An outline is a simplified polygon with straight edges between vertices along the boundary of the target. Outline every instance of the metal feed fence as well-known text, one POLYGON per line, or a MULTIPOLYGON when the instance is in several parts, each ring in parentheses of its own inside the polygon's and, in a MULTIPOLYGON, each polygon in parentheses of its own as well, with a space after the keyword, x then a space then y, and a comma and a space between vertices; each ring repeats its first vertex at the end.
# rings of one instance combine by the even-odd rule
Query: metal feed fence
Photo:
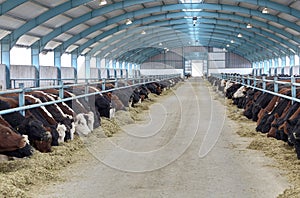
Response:
POLYGON ((18 89, 13 89, 4 91, 0 91, 0 95, 14 93, 18 93, 19 97, 19 107, 3 110, 0 111, 0 115, 11 113, 19 111, 23 115, 25 115, 25 110, 43 106, 59 103, 81 98, 85 98, 85 100, 88 100, 88 97, 101 93, 104 93, 123 89, 131 87, 135 87, 146 83, 157 82, 164 80, 168 80, 173 78, 180 77, 180 74, 175 74, 173 75, 161 75, 141 76, 136 79, 126 79, 122 78, 108 79, 97 79, 97 81, 94 81, 94 79, 85 79, 86 83, 72 84, 63 84, 63 81, 59 81, 59 85, 44 87, 28 88, 24 87, 24 83, 20 83, 20 84, 18 89), (26 93, 33 91, 42 91, 48 89, 59 89, 59 96, 60 100, 53 101, 36 104, 30 105, 25 105, 25 97, 26 93), (85 93, 83 94, 68 98, 64 98, 64 90, 71 87, 75 87, 78 86, 85 86, 85 93), (102 91, 90 93, 88 87, 93 85, 101 85, 102 91), (105 83, 114 83, 115 88, 107 90, 105 88, 105 83), (117 85, 121 82, 124 83, 125 81, 125 86, 120 87, 117 85), (93 80, 94 82, 89 82, 93 80))
POLYGON ((272 79, 267 79, 266 76, 261 76, 263 77, 259 78, 255 76, 253 77, 249 75, 245 76, 241 75, 223 74, 212 74, 210 75, 219 79, 229 80, 234 82, 239 83, 247 87, 251 88, 267 93, 277 96, 292 100, 292 102, 300 102, 300 99, 296 98, 297 92, 297 87, 300 87, 300 83, 296 83, 296 79, 300 79, 299 77, 293 77, 295 76, 287 77, 278 77, 276 76, 272 79), (279 93, 278 92, 279 85, 284 85, 287 87, 291 87, 291 96, 284 95, 279 93), (274 87, 273 91, 268 90, 266 89, 267 85, 267 83, 270 83, 274 85, 274 87), (257 87, 258 83, 262 83, 262 88, 257 87))

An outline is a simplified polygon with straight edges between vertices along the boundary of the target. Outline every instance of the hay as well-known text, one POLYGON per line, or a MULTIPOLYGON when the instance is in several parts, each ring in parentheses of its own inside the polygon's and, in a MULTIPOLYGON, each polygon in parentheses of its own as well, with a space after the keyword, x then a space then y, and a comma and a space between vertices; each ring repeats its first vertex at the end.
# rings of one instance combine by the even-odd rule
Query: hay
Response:
POLYGON ((40 153, 39 151, 35 151, 34 155, 30 158, 21 159, 10 161, 0 163, 0 194, 4 197, 10 198, 11 197, 29 197, 28 193, 30 189, 33 185, 39 185, 43 182, 51 180, 52 181, 60 181, 59 173, 58 171, 62 168, 74 162, 78 159, 75 155, 77 155, 79 150, 83 149, 83 144, 81 140, 76 136, 72 142, 62 144, 62 145, 57 147, 53 147, 53 152, 49 153, 40 153))
POLYGON ((103 117, 101 117, 101 128, 103 129, 104 133, 107 137, 112 137, 114 133, 115 133, 121 130, 120 125, 118 123, 115 118, 110 119, 103 117))

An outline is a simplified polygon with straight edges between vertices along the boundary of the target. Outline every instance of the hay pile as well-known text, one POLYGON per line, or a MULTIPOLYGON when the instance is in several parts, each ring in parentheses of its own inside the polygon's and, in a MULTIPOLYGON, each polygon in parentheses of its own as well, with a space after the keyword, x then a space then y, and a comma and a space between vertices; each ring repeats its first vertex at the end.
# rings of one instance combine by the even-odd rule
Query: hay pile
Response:
POLYGON ((76 161, 80 152, 84 145, 80 139, 77 137, 71 142, 62 144, 62 145, 57 147, 53 147, 53 152, 49 153, 40 153, 39 151, 35 151, 34 155, 30 158, 26 159, 20 159, 12 161, 8 161, 0 163, 0 193, 1 197, 18 197, 23 198, 29 197, 28 192, 32 185, 41 185, 48 181, 58 181, 62 180, 59 176, 59 170, 63 168, 76 161))
MULTIPOLYGON (((279 141, 273 138, 269 138, 264 134, 255 131, 256 123, 248 119, 242 115, 243 111, 232 104, 231 100, 225 99, 225 104, 227 111, 227 116, 238 125, 236 133, 242 137, 247 137, 251 138, 251 142, 247 148, 249 149, 262 151, 267 156, 275 159, 277 163, 273 165, 275 167, 285 172, 285 175, 290 183, 294 186, 286 190, 277 197, 281 198, 298 198, 300 195, 300 177, 299 173, 300 167, 300 160, 298 160, 295 151, 293 147, 288 146, 288 144, 282 141, 279 141)), ((224 101, 223 97, 219 96, 219 101, 224 101)))

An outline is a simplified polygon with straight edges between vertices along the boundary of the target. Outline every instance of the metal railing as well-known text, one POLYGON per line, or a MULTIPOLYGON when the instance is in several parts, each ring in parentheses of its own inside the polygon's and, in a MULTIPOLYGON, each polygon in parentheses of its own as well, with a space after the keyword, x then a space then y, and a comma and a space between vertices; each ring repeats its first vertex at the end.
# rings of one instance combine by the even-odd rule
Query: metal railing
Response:
POLYGON ((3 110, 0 111, 0 115, 11 113, 18 111, 23 115, 25 115, 25 110, 43 106, 64 102, 76 99, 83 98, 88 99, 87 97, 99 94, 100 93, 104 93, 123 89, 131 87, 135 87, 146 83, 157 82, 164 80, 168 80, 173 78, 180 77, 180 74, 176 74, 172 75, 160 75, 142 76, 138 78, 132 79, 117 78, 113 79, 100 79, 96 82, 89 82, 90 79, 85 79, 86 83, 70 84, 66 84, 68 85, 63 84, 63 81, 59 81, 59 85, 53 86, 43 87, 29 88, 25 88, 21 82, 18 89, 13 89, 4 91, 0 91, 0 96, 4 94, 18 93, 19 97, 19 107, 3 110), (25 97, 26 93, 34 91, 42 91, 47 89, 57 89, 59 92, 59 100, 58 100, 36 104, 28 105, 25 106, 25 97), (71 87, 75 87, 77 86, 84 86, 85 93, 81 95, 77 95, 73 97, 64 98, 64 90, 71 87), (97 85, 101 85, 102 90, 98 92, 89 93, 88 86, 94 86, 97 85), (105 83, 114 83, 115 88, 107 90, 105 88, 105 83), (118 86, 120 82, 125 83, 125 86, 118 86))
POLYGON ((300 83, 296 82, 296 79, 299 79, 299 77, 293 77, 295 76, 287 77, 278 77, 276 76, 272 78, 274 79, 269 79, 264 76, 260 77, 247 75, 247 76, 242 75, 222 74, 212 74, 210 75, 219 79, 229 80, 234 82, 239 83, 247 87, 251 88, 267 93, 281 97, 291 100, 294 102, 300 102, 300 99, 297 98, 297 87, 300 87, 300 83), (291 96, 286 95, 278 93, 279 89, 279 85, 284 85, 291 88, 291 96), (269 90, 267 90, 267 83, 275 85, 274 86, 273 91, 269 90), (262 83, 262 88, 257 87, 258 83, 262 83))

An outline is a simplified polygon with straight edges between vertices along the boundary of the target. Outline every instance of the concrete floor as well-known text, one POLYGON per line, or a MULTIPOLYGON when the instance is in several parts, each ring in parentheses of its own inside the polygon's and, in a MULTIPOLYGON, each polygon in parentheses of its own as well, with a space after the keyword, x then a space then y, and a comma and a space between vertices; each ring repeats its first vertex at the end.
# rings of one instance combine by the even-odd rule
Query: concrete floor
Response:
POLYGON ((173 96, 159 98, 157 103, 151 106, 149 114, 145 115, 146 120, 141 123, 122 127, 124 133, 117 133, 113 138, 103 138, 97 143, 87 144, 91 156, 85 156, 81 162, 73 165, 61 174, 67 181, 44 186, 35 193, 35 197, 76 197, 80 198, 87 197, 209 197, 239 198, 256 197, 272 198, 284 191, 289 185, 281 175, 281 173, 270 166, 274 162, 258 152, 245 149, 250 140, 235 135, 235 123, 226 119, 226 108, 218 101, 211 98, 209 90, 201 78, 188 80, 175 91, 173 96))

